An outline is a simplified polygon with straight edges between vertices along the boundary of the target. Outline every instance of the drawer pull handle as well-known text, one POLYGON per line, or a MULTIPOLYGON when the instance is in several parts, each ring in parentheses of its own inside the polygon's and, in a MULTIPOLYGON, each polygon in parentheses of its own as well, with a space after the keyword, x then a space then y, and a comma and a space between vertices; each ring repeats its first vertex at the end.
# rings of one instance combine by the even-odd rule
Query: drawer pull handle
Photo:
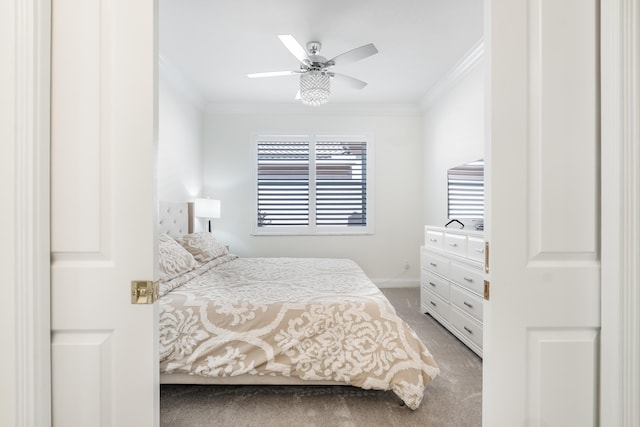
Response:
POLYGON ((435 302, 431 301, 430 300, 430 304, 435 307, 437 306, 435 302))
POLYGON ((474 334, 472 333, 474 332, 465 326, 463 327, 465 331, 466 331, 470 334, 474 334))
POLYGON ((432 262, 430 262, 430 265, 433 267, 437 267, 437 264, 432 262))
POLYGON ((439 239, 430 238, 429 240, 432 242, 437 242, 438 240, 439 239))
POLYGON ((436 287, 436 284, 432 283, 434 282, 429 282, 429 283, 432 287, 436 287))
POLYGON ((458 245, 457 243, 450 243, 450 246, 455 247, 459 246, 458 245))
POLYGON ((473 283, 473 279, 472 278, 464 277, 464 280, 471 283, 472 281, 473 283))
POLYGON ((469 308, 473 308, 473 305, 465 301, 462 303, 469 308))
POLYGON ((480 253, 484 253, 484 249, 482 248, 476 248, 476 250, 475 248, 476 252, 480 253))

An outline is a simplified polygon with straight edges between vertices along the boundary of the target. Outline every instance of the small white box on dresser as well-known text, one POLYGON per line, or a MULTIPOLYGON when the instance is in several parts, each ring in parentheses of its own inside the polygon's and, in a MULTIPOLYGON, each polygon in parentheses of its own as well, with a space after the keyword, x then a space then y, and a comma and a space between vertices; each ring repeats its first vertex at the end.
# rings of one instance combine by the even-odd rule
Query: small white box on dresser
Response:
POLYGON ((421 310, 429 314, 449 330, 478 355, 482 358, 483 285, 484 239, 482 231, 453 230, 441 227, 425 226, 425 245, 421 249, 421 310))

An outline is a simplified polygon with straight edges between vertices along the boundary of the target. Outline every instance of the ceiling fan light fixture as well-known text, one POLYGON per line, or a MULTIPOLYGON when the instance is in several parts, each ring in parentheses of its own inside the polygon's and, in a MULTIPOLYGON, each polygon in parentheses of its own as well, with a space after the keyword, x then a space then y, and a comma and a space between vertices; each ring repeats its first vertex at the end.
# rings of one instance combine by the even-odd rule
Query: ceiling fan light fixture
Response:
POLYGON ((330 75, 321 71, 311 70, 300 76, 300 94, 303 105, 318 106, 327 103, 330 93, 330 75))

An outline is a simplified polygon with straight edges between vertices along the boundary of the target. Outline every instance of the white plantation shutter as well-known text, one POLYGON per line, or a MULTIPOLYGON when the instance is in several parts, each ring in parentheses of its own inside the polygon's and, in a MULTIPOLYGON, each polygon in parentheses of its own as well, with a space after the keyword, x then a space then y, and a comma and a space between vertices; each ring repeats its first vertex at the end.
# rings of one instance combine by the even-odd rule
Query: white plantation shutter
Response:
POLYGON ((316 163, 316 225, 321 226, 339 225, 358 226, 366 226, 366 189, 366 142, 317 141, 315 149, 316 163))
POLYGON ((371 232, 371 223, 367 208, 370 199, 367 194, 368 188, 368 155, 370 148, 367 138, 326 136, 282 136, 256 136, 256 207, 254 228, 255 234, 359 234, 371 232))
POLYGON ((304 141, 258 142, 257 149, 257 187, 258 209, 257 223, 258 227, 271 226, 307 226, 309 222, 309 141, 304 141))

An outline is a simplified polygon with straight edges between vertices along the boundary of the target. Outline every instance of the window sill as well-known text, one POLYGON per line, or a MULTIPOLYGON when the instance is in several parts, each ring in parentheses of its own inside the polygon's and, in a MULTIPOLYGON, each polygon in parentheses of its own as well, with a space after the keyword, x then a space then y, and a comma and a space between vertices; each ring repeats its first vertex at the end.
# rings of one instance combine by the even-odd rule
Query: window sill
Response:
POLYGON ((255 231, 250 234, 253 236, 259 237, 266 236, 361 236, 374 235, 373 230, 369 229, 365 230, 344 232, 344 231, 333 230, 310 232, 312 231, 307 232, 303 231, 287 230, 259 231, 255 231))

